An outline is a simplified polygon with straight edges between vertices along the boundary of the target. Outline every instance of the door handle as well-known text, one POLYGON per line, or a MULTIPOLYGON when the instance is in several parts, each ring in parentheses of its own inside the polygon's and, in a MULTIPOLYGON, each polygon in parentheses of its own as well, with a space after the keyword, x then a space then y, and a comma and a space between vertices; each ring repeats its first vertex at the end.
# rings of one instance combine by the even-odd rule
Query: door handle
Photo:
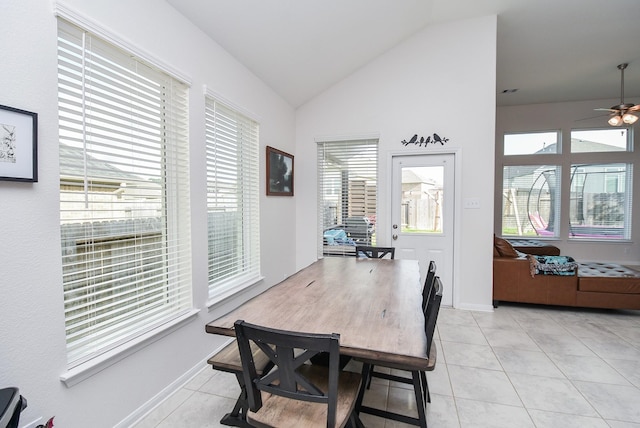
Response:
POLYGON ((393 236, 392 234, 392 239, 395 240, 397 240, 398 236, 399 235, 394 234, 393 236))

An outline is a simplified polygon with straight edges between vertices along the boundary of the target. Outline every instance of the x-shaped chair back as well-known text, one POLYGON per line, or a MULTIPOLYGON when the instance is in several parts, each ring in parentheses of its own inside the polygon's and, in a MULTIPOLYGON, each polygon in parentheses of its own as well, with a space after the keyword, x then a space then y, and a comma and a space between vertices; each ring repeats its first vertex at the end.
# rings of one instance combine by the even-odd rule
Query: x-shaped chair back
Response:
POLYGON ((356 246, 355 253, 356 251, 356 257, 358 257, 362 254, 368 258, 383 258, 388 255, 390 259, 394 259, 395 247, 389 247, 367 246, 356 246))
POLYGON ((339 368, 339 334, 320 334, 300 333, 273 329, 255 325, 240 320, 235 322, 235 330, 242 362, 248 401, 251 411, 257 412, 262 406, 261 391, 297 400, 323 403, 327 403, 327 426, 334 426, 336 418, 339 368), (304 363, 320 352, 329 353, 328 392, 324 392, 301 373, 304 363), (250 341, 255 343, 268 357, 274 363, 274 368, 268 373, 259 376, 251 356, 250 341))

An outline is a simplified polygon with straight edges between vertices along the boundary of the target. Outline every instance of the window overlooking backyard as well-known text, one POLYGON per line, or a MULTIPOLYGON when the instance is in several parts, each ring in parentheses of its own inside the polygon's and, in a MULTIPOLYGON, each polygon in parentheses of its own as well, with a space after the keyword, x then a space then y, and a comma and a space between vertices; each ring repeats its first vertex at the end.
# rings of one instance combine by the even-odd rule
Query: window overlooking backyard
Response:
POLYGON ((627 224, 630 220, 630 194, 626 191, 630 188, 629 173, 632 166, 628 164, 607 164, 603 165, 572 165, 571 182, 571 195, 569 211, 570 237, 577 238, 630 239, 630 228, 627 224))
POLYGON ((259 127, 257 122, 211 96, 206 94, 205 101, 207 180, 208 256, 208 269, 209 299, 218 299, 235 292, 256 282, 260 278, 259 187, 259 127))
POLYGON ((377 203, 377 162, 378 140, 357 140, 353 141, 323 142, 318 143, 318 209, 320 245, 317 255, 354 255, 356 244, 374 245, 376 240, 375 228, 377 203))
POLYGON ((504 139, 504 156, 517 155, 546 154, 554 153, 558 153, 558 141, 559 131, 553 131, 551 132, 517 133, 509 134, 505 134, 504 139))
POLYGON ((503 235, 525 236, 537 236, 556 237, 558 233, 557 223, 558 219, 560 195, 559 188, 560 167, 547 165, 521 165, 517 166, 504 166, 503 171, 503 227, 502 231, 503 235))
POLYGON ((189 313, 192 306, 191 271, 187 118, 187 86, 161 70, 61 19, 58 23, 58 82, 61 249, 68 366, 74 367, 189 313))
POLYGON ((571 153, 577 153, 615 152, 628 151, 630 142, 629 133, 629 129, 606 129, 584 130, 572 130, 571 153))
POLYGON ((502 236, 561 238, 561 226, 567 224, 569 228, 562 231, 568 239, 629 240, 631 235, 632 164, 626 163, 626 152, 631 151, 630 129, 606 128, 571 130, 570 151, 557 149, 557 140, 548 132, 505 134, 502 173, 502 236), (613 163, 600 163, 603 152, 613 163))

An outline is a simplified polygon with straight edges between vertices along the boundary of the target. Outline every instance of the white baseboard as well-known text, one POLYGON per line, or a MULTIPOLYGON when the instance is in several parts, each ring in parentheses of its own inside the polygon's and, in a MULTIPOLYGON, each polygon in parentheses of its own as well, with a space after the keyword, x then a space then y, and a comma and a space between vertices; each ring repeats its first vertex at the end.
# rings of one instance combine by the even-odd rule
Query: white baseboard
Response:
MULTIPOLYGON (((115 426, 113 428, 125 428, 130 427, 144 418, 161 404, 168 398, 183 387, 189 382, 205 368, 207 367, 207 360, 225 347, 229 343, 234 339, 229 337, 229 340, 222 344, 209 355, 201 362, 197 364, 157 394, 143 405, 137 409, 115 426)), ((35 428, 30 426, 24 428, 35 428)))
POLYGON ((204 361, 195 366, 181 376, 128 416, 116 425, 113 428, 126 428, 134 425, 150 413, 172 395, 185 385, 206 367, 206 361, 204 361))
POLYGON ((487 305, 467 304, 460 304, 456 309, 475 311, 484 312, 493 312, 495 308, 491 305, 487 305))
POLYGON ((27 423, 27 424, 22 426, 22 428, 36 428, 38 425, 43 424, 43 417, 38 417, 38 418, 31 422, 27 423))

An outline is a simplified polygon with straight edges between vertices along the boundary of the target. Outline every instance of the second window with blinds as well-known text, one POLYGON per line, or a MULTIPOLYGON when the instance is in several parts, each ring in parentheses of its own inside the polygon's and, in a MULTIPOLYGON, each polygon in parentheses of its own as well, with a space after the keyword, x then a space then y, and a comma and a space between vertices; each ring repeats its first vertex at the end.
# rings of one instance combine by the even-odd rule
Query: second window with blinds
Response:
POLYGON ((318 205, 319 233, 321 237, 319 241, 318 256, 353 256, 355 252, 355 245, 376 245, 377 179, 378 149, 378 139, 363 139, 361 140, 319 142, 317 155, 318 161, 318 205))
POLYGON ((259 127, 258 122, 227 104, 222 102, 208 93, 205 99, 207 185, 208 251, 208 278, 210 303, 219 301, 232 294, 255 283, 260 279, 259 204, 259 127))

